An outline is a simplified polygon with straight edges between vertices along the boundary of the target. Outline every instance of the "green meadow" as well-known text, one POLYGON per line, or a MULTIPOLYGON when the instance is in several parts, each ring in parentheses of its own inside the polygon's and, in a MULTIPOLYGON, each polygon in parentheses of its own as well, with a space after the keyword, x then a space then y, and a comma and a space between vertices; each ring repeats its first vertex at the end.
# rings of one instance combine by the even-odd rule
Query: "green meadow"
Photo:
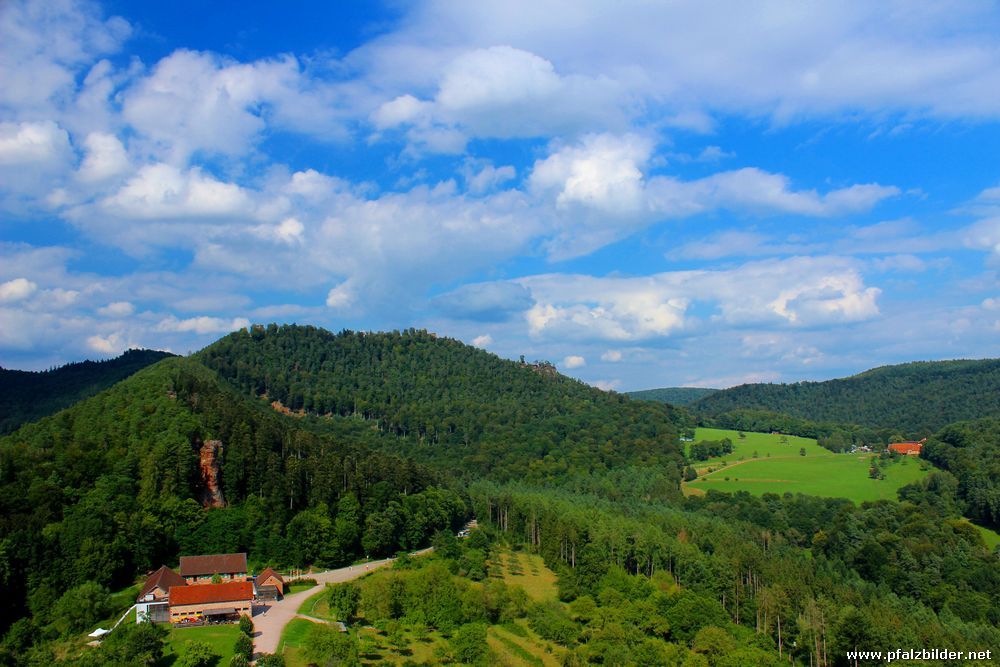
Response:
POLYGON ((228 665, 233 655, 236 641, 240 634, 240 630, 238 624, 221 624, 189 628, 171 627, 167 640, 167 649, 164 654, 169 664, 183 659, 189 643, 195 641, 203 642, 209 645, 215 654, 219 657, 217 665, 223 666, 228 665))
POLYGON ((928 474, 918 459, 904 457, 893 463, 882 465, 885 479, 877 480, 869 478, 869 469, 872 455, 834 454, 825 450, 825 454, 800 456, 796 446, 794 455, 746 460, 717 470, 700 477, 687 485, 689 492, 699 493, 711 489, 728 492, 747 491, 755 495, 770 493, 782 494, 787 492, 829 497, 842 497, 858 502, 886 499, 895 500, 897 490, 902 486, 917 480, 928 474))
MULTIPOLYGON (((757 458, 793 456, 798 457, 801 447, 806 449, 807 457, 834 456, 832 452, 819 446, 814 439, 790 435, 777 435, 765 433, 744 432, 744 438, 739 438, 739 431, 713 428, 696 428, 694 442, 730 439, 734 446, 734 451, 727 455, 693 463, 694 467, 699 471, 722 464, 752 459, 756 453, 757 458)), ((688 443, 688 452, 691 443, 688 443)))

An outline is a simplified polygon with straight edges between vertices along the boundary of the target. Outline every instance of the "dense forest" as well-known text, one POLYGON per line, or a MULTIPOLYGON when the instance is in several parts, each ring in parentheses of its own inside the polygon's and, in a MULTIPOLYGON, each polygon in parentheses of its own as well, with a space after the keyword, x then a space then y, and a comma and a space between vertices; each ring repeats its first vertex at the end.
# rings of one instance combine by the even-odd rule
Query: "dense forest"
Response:
POLYGON ((666 658, 652 663, 642 661, 650 642, 677 642, 685 652, 707 628, 716 628, 719 655, 708 657, 711 665, 778 664, 779 655, 812 665, 846 665, 846 650, 895 646, 958 646, 988 648, 1000 640, 1000 616, 994 602, 1000 594, 1000 568, 974 528, 942 511, 931 495, 914 488, 912 502, 884 502, 857 507, 848 501, 791 496, 710 493, 688 499, 684 506, 622 503, 482 482, 470 489, 477 517, 501 535, 537 551, 558 574, 561 599, 591 608, 597 629, 563 612, 565 644, 574 649, 578 665, 602 661, 592 644, 595 634, 615 643, 616 664, 681 664, 666 658))
POLYGON ((821 382, 804 382, 792 384, 747 384, 713 393, 691 404, 691 408, 701 414, 715 415, 741 409, 763 410, 818 422, 856 424, 872 428, 894 429, 909 437, 925 437, 953 422, 1000 415, 1000 359, 930 362, 918 362, 877 368, 851 377, 821 382))
POLYGON ((81 630, 92 618, 67 623, 65 610, 78 603, 81 591, 114 589, 130 585, 137 575, 164 564, 175 564, 180 554, 249 551, 251 562, 287 566, 344 564, 364 554, 383 555, 424 545, 435 530, 456 528, 469 518, 464 494, 447 488, 441 475, 408 460, 373 450, 370 428, 335 436, 316 434, 226 387, 212 372, 192 360, 172 357, 144 370, 92 398, 0 439, 0 622, 5 628, 17 619, 6 640, 7 655, 15 655, 35 641, 81 630), (224 508, 206 509, 206 481, 199 463, 200 448, 211 440, 222 443, 219 454, 220 486, 224 508))
POLYGON ((990 418, 949 425, 933 436, 925 445, 922 456, 954 476, 954 482, 947 484, 946 489, 963 503, 961 510, 968 517, 980 523, 1000 529, 1000 419, 990 418))
MULTIPOLYGON (((683 498, 678 487, 686 461, 677 437, 695 424, 686 410, 593 389, 556 373, 548 363, 513 362, 423 331, 370 334, 273 325, 233 333, 189 358, 166 358, 82 402, 0 439, 0 664, 52 664, 75 659, 55 653, 55 641, 88 630, 107 608, 108 592, 131 585, 140 574, 185 554, 247 551, 252 566, 332 566, 417 548, 435 540, 443 566, 416 564, 366 603, 379 620, 429 625, 452 637, 452 652, 441 660, 483 664, 483 625, 517 617, 565 652, 565 664, 638 665, 845 664, 844 651, 853 648, 924 647, 988 648, 1000 645, 1000 562, 965 516, 995 527, 1000 506, 1000 419, 983 419, 944 426, 929 439, 923 456, 939 469, 899 491, 900 502, 855 503, 795 495, 720 494, 683 498), (534 605, 496 585, 486 597, 478 573, 494 542, 539 554, 558 576, 559 604, 534 605), (485 529, 470 547, 445 543, 454 530, 474 515, 485 529)), ((817 410, 818 420, 743 408, 702 418, 728 428, 810 434, 833 448, 890 438, 895 427, 846 426, 817 410)), ((693 448, 693 459, 727 447, 722 441, 693 448)), ((107 649, 125 652, 131 630, 107 649)))
POLYGON ((686 387, 663 388, 625 392, 629 397, 638 400, 645 400, 666 403, 673 405, 686 406, 720 390, 708 388, 686 387))
POLYGON ((11 433, 23 424, 40 419, 96 394, 138 371, 171 355, 165 352, 140 349, 132 349, 113 359, 98 362, 86 361, 68 364, 51 370, 36 372, 4 369, 0 367, 0 435, 11 433))
POLYGON ((325 423, 337 423, 341 419, 364 420, 379 432, 397 437, 391 445, 404 454, 431 463, 457 467, 471 474, 549 482, 582 473, 640 464, 658 467, 679 481, 683 458, 677 445, 677 431, 686 424, 687 414, 665 405, 631 400, 623 396, 604 392, 559 374, 549 365, 512 362, 475 348, 422 331, 383 333, 342 332, 337 335, 314 327, 273 325, 235 332, 198 353, 196 358, 251 396, 278 402, 288 410, 329 417, 325 423))

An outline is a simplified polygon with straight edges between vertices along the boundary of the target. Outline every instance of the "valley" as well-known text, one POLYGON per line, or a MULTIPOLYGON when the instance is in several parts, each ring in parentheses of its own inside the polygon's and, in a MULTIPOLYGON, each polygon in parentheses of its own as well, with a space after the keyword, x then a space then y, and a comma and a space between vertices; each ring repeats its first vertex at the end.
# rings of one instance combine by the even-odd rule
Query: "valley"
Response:
POLYGON ((164 634, 127 620, 95 647, 86 634, 127 608, 146 572, 186 555, 243 553, 250 569, 313 575, 321 588, 290 587, 279 605, 254 602, 260 664, 304 665, 334 659, 350 664, 589 664, 631 656, 622 664, 729 664, 822 663, 814 639, 843 647, 847 641, 877 642, 887 626, 914 634, 906 609, 921 609, 921 631, 938 643, 1000 637, 992 598, 1000 592, 993 474, 1000 424, 991 416, 948 425, 925 439, 918 457, 884 453, 892 432, 750 410, 716 415, 598 390, 560 375, 545 363, 515 362, 421 331, 334 334, 314 327, 270 325, 241 330, 188 357, 166 357, 68 408, 24 426, 0 440, 0 536, 4 569, 20 576, 4 581, 2 659, 11 664, 42 660, 69 665, 116 664, 141 648, 156 666, 191 660, 198 650, 228 659, 233 630, 205 631, 207 649, 182 628, 164 634), (357 569, 366 556, 388 565, 377 572, 357 569), (789 431, 745 429, 744 424, 779 424, 789 431), (382 560, 434 546, 429 555, 382 560), (357 580, 324 577, 330 567, 357 580))

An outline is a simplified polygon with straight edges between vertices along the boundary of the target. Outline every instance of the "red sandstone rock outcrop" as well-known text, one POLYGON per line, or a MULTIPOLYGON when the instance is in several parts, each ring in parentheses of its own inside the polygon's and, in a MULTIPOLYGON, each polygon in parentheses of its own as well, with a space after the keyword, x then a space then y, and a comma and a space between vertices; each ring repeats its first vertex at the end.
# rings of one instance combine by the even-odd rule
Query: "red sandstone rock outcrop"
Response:
POLYGON ((199 466, 202 485, 201 496, 201 502, 204 507, 218 508, 226 506, 221 487, 221 459, 224 445, 218 440, 208 440, 200 447, 200 462, 199 466))

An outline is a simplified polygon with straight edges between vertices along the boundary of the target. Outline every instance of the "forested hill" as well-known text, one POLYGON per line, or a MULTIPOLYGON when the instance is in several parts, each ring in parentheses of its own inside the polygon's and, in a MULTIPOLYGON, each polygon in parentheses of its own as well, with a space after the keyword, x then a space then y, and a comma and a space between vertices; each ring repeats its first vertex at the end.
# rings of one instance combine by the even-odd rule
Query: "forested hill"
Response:
POLYGON ((142 349, 132 349, 113 359, 98 362, 88 361, 73 363, 51 370, 38 372, 11 370, 0 368, 0 435, 13 432, 21 425, 54 413, 79 401, 94 395, 138 371, 170 355, 166 352, 142 349))
POLYGON ((468 519, 466 505, 460 493, 442 488, 442 476, 408 460, 378 451, 372 446, 380 436, 362 424, 344 424, 338 433, 319 434, 228 387, 216 374, 192 359, 175 357, 161 361, 89 399, 0 439, 0 629, 31 611, 31 627, 66 633, 85 629, 65 626, 80 618, 66 610, 78 605, 76 586, 94 584, 116 589, 131 585, 136 575, 176 561, 180 554, 248 552, 252 562, 288 566, 346 564, 364 554, 383 555, 424 546, 435 530, 452 530, 468 519), (226 507, 205 513, 204 507, 226 507))
POLYGON ((821 382, 804 382, 792 384, 748 384, 720 391, 696 401, 690 407, 699 413, 714 415, 741 409, 767 410, 821 422, 853 423, 876 428, 899 429, 904 436, 929 435, 952 422, 1000 415, 1000 359, 917 362, 877 368, 851 377, 821 382))
POLYGON ((688 387, 668 387, 653 389, 624 392, 633 399, 667 403, 673 405, 686 406, 720 390, 710 388, 688 387))
POLYGON ((677 445, 677 432, 686 415, 666 405, 631 400, 624 396, 603 392, 557 373, 550 364, 512 362, 457 341, 414 330, 390 333, 330 332, 314 327, 268 325, 232 333, 197 354, 197 358, 251 396, 279 402, 287 409, 336 418, 363 419, 382 432, 398 436, 405 453, 427 461, 455 463, 464 471, 543 482, 570 474, 630 465, 653 464, 676 480, 683 460, 677 445))

